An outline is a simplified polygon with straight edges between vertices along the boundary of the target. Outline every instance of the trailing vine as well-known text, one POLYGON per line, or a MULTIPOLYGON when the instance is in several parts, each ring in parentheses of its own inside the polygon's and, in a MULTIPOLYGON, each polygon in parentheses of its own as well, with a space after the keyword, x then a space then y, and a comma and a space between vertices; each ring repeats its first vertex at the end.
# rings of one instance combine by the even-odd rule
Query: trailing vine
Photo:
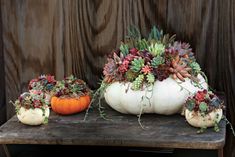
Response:
POLYGON ((101 100, 105 97, 104 96, 105 91, 110 84, 106 83, 103 81, 101 81, 100 86, 96 91, 92 93, 92 99, 90 103, 88 108, 87 108, 84 118, 84 122, 87 118, 89 113, 89 111, 92 107, 97 106, 99 111, 100 116, 104 119, 109 120, 111 120, 107 118, 105 113, 104 110, 105 109, 102 105, 102 104, 101 100), (97 105, 94 105, 94 104, 97 99, 97 102, 98 100, 97 105))

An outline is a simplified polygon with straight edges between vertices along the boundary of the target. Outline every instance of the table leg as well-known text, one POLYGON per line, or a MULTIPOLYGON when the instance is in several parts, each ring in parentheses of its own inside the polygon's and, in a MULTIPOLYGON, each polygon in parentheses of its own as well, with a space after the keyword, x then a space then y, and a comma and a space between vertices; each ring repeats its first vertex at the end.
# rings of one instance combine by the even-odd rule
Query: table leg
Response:
POLYGON ((223 148, 219 149, 218 150, 218 157, 223 157, 223 148))
POLYGON ((1 144, 3 145, 0 145, 0 152, 1 150, 0 154, 4 156, 2 157, 11 157, 10 153, 6 145, 5 144, 1 144), (2 153, 1 154, 1 152, 2 152, 2 153))

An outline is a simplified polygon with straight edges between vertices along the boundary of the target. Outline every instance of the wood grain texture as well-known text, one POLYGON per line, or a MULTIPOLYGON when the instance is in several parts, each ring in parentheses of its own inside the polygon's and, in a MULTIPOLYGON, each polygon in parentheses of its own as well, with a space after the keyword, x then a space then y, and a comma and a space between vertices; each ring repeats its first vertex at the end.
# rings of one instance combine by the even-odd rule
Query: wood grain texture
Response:
POLYGON ((65 15, 65 47, 66 57, 66 62, 72 64, 66 64, 66 74, 73 73, 82 78, 93 88, 98 88, 97 83, 101 79, 102 69, 106 60, 105 54, 107 54, 120 45, 120 41, 125 39, 125 35, 127 34, 127 30, 130 25, 139 25, 143 34, 147 34, 147 33, 152 25, 159 25, 164 28, 165 24, 163 20, 166 16, 166 1, 149 1, 149 3, 145 3, 144 1, 136 0, 132 1, 120 0, 83 0, 79 1, 64 1, 65 15))
POLYGON ((225 142, 225 122, 223 119, 219 124, 221 128, 220 132, 214 132, 212 127, 203 134, 197 134, 198 129, 190 126, 185 120, 185 118, 179 115, 167 116, 162 116, 154 114, 150 114, 142 115, 141 121, 145 129, 142 129, 138 123, 138 117, 131 115, 127 115, 119 113, 106 107, 106 113, 112 120, 107 121, 101 118, 99 114, 94 109, 89 115, 86 121, 83 121, 84 116, 84 112, 78 114, 67 116, 63 116, 57 115, 52 111, 47 125, 35 126, 31 126, 25 125, 19 122, 16 116, 11 119, 0 128, 0 144, 48 144, 71 145, 106 146, 125 146, 130 147, 159 148, 168 148, 213 149, 218 149, 223 147, 225 142))
MULTIPOLYGON (((217 76, 220 81, 217 85, 218 88, 226 92, 228 103, 227 114, 228 119, 232 122, 233 126, 235 126, 235 74, 235 29, 235 1, 231 0, 229 1, 219 2, 219 17, 218 50, 218 59, 217 57, 218 71, 221 72, 217 74, 217 76)), ((235 157, 235 138, 232 134, 230 129, 228 126, 227 133, 225 152, 225 156, 231 157, 235 157)))
POLYGON ((6 112, 5 95, 5 86, 4 69, 4 62, 3 49, 2 32, 2 22, 1 7, 0 9, 0 66, 1 64, 0 69, 0 125, 4 123, 6 120, 6 112))
MULTIPOLYGON (((56 75, 56 78, 61 79, 65 75, 74 74, 78 77, 84 79, 88 83, 91 88, 97 88, 99 80, 102 74, 102 68, 105 63, 107 54, 120 45, 120 40, 124 40, 129 26, 134 24, 139 27, 142 34, 147 35, 147 33, 153 25, 157 25, 162 28, 165 32, 176 33, 178 40, 190 42, 198 61, 208 77, 210 86, 214 89, 225 92, 228 101, 227 112, 228 119, 235 125, 235 65, 234 61, 235 57, 235 36, 234 31, 235 11, 235 2, 231 0, 134 0, 41 0, 21 0, 17 1, 1 0, 3 48, 5 67, 5 90, 6 102, 16 99, 20 93, 26 90, 28 81, 33 78, 43 73, 50 73, 56 75)), ((235 141, 231 134, 230 128, 228 129, 225 150, 225 156, 235 156, 235 141)), ((13 106, 7 103, 8 111, 8 118, 14 114, 13 106)))
MULTIPOLYGON (((2 8, 3 37, 4 49, 5 70, 6 90, 6 99, 8 103, 11 100, 15 100, 21 92, 26 91, 29 80, 42 74, 46 74, 48 73, 56 75, 58 77, 63 78, 64 74, 64 66, 62 48, 62 34, 63 30, 61 21, 63 16, 59 16, 62 11, 61 6, 61 1, 52 0, 52 1, 7 1, 2 1, 1 9, 2 8)), ((15 113, 12 105, 7 103, 8 107, 7 115, 10 117, 15 113)))

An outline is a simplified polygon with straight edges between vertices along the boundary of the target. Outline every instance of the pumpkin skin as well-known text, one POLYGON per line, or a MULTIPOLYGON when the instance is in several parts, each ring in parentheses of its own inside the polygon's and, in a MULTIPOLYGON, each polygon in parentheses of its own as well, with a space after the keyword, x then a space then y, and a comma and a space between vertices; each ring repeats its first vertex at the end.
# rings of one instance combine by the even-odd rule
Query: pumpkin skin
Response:
POLYGON ((45 111, 44 115, 42 109, 37 108, 31 109, 33 108, 27 109, 23 108, 25 107, 20 107, 19 111, 17 113, 17 117, 21 123, 29 125, 40 125, 44 123, 47 117, 48 119, 49 117, 50 111, 49 107, 45 107, 44 109, 45 111))
POLYGON ((203 116, 198 112, 193 111, 189 111, 187 108, 185 111, 185 117, 188 123, 193 126, 196 127, 200 127, 198 128, 205 127, 210 127, 214 126, 215 122, 219 123, 222 117, 223 113, 222 109, 215 109, 211 112, 207 114, 204 116, 203 116))
POLYGON ((68 98, 70 97, 62 98, 54 96, 51 99, 51 106, 53 111, 59 114, 64 115, 68 115, 78 113, 87 109, 90 103, 90 96, 88 95, 84 96, 82 96, 78 98, 68 98))
MULTIPOLYGON (((188 78, 185 79, 185 82, 181 82, 180 80, 175 80, 170 77, 162 81, 157 81, 151 86, 146 88, 145 86, 143 90, 134 91, 130 88, 132 83, 115 82, 108 86, 104 94, 105 99, 108 105, 112 107, 116 111, 126 114, 132 114, 137 115, 141 113, 155 113, 165 115, 169 115, 181 112, 183 105, 189 96, 195 93, 199 90, 202 90, 192 84, 190 79, 188 78), (180 86, 178 83, 176 82, 180 82, 180 86), (151 89, 153 91, 148 91, 151 89), (147 100, 146 95, 148 98, 147 100)), ((208 86, 204 78, 200 75, 198 75, 199 82, 205 90, 208 86)))

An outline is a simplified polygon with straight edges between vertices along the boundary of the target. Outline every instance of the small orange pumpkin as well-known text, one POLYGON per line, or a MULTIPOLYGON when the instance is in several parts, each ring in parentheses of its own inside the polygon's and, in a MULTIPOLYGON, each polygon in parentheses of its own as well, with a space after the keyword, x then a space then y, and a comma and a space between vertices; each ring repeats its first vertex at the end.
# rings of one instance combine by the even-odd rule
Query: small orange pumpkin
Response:
POLYGON ((88 108, 88 107, 90 103, 90 96, 88 95, 84 95, 86 96, 81 96, 78 98, 72 98, 68 97, 64 98, 53 96, 51 99, 51 106, 53 111, 60 114, 65 115, 74 114, 83 111, 88 108))

